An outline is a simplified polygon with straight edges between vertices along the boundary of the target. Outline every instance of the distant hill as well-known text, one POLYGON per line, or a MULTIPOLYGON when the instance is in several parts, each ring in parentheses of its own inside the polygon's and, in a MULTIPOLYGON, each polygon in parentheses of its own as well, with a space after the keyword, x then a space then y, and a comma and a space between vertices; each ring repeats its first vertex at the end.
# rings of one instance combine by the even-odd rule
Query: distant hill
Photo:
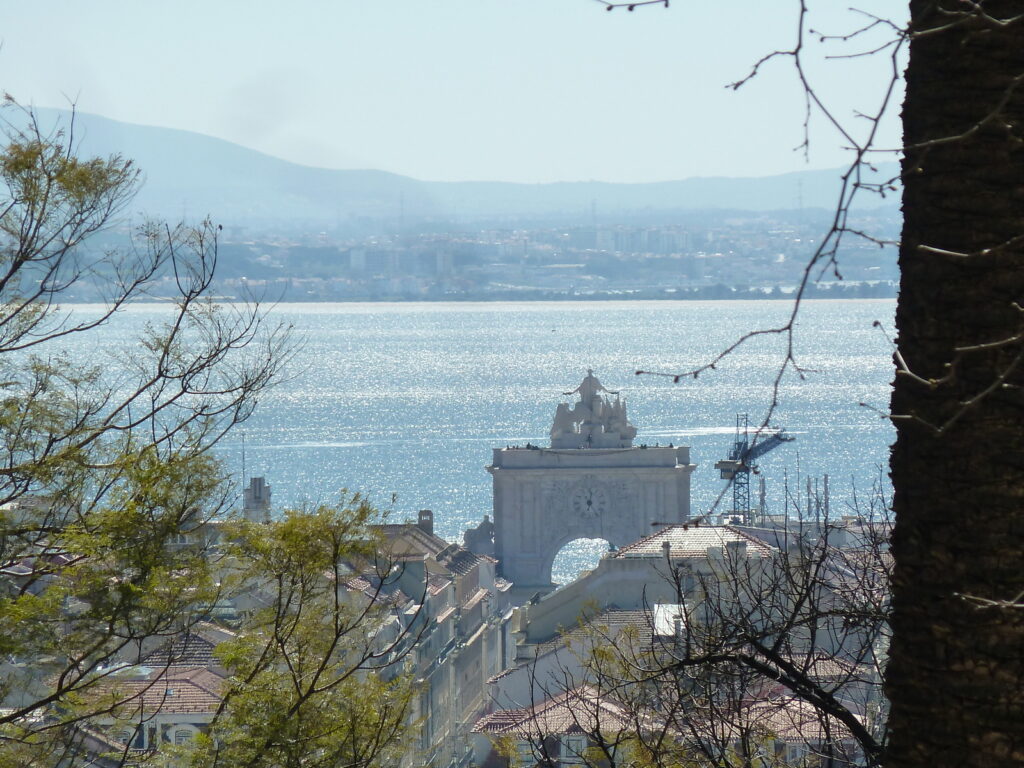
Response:
MULTIPOLYGON (((133 159, 144 172, 147 180, 135 203, 141 211, 168 218, 212 216, 226 224, 328 228, 356 221, 404 218, 408 223, 416 219, 467 220, 562 216, 585 219, 594 208, 604 215, 620 212, 726 209, 756 211, 833 207, 838 188, 839 170, 807 171, 763 178, 698 178, 658 183, 628 184, 593 182, 526 184, 494 182, 429 182, 375 170, 331 170, 295 164, 216 138, 186 131, 129 124, 79 112, 75 119, 75 134, 83 153, 106 155, 117 152, 133 159)), ((43 126, 68 122, 68 111, 42 108, 36 110, 43 126)), ((873 207, 885 202, 865 194, 864 204, 873 207)), ((896 164, 888 164, 880 170, 885 177, 895 172, 896 164)))

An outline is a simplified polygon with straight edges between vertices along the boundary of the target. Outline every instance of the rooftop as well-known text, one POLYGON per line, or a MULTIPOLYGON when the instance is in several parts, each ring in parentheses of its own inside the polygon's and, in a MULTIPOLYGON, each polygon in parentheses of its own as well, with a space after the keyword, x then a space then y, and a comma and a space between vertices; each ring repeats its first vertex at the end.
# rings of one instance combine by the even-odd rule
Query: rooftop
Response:
POLYGON ((153 669, 136 666, 137 676, 112 678, 108 684, 98 687, 97 691, 114 688, 123 701, 119 708, 123 712, 138 712, 145 716, 158 712, 172 714, 213 714, 220 705, 226 679, 205 667, 153 669))
POLYGON ((620 704, 589 686, 583 686, 561 694, 530 707, 497 711, 481 718, 472 728, 473 733, 508 734, 524 737, 590 733, 599 730, 617 731, 628 727, 630 720, 629 712, 620 704))
POLYGON ((153 667, 183 666, 188 667, 209 667, 218 665, 213 653, 217 645, 234 636, 234 633, 211 624, 201 623, 186 633, 171 639, 144 657, 141 661, 144 666, 153 667))
POLYGON ((694 523, 684 523, 667 526, 653 534, 621 548, 610 556, 618 558, 664 556, 665 544, 669 545, 671 558, 707 557, 709 549, 725 547, 730 544, 745 544, 748 553, 763 557, 770 556, 775 550, 764 542, 731 526, 707 526, 694 523))

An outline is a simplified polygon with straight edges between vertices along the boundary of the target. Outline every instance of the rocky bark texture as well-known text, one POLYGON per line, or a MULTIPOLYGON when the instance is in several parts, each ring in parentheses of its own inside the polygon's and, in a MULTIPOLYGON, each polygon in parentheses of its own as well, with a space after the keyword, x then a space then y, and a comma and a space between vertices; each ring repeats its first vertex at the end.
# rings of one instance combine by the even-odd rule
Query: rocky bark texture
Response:
POLYGON ((1024 1, 965 3, 955 0, 911 0, 912 32, 904 109, 904 229, 900 252, 901 288, 897 312, 898 350, 913 375, 897 372, 891 406, 898 434, 890 462, 895 494, 893 638, 886 688, 892 703, 888 767, 1024 765, 1024 607, 1006 606, 1024 591, 1024 297, 1024 22, 1012 19, 1024 13, 1024 1))

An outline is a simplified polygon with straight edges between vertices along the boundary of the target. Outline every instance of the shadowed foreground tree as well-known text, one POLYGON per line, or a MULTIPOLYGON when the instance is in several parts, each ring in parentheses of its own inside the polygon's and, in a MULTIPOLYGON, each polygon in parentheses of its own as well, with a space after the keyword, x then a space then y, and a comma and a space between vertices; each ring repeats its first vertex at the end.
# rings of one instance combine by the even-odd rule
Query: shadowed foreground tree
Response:
POLYGON ((890 458, 895 510, 892 650, 886 688, 891 701, 889 766, 986 766, 1024 763, 1024 573, 1021 563, 1024 528, 1024 243, 1024 2, 955 2, 951 0, 913 0, 904 108, 903 233, 900 254, 901 284, 897 311, 898 363, 891 408, 898 436, 890 458))
MULTIPOLYGON (((782 327, 752 331, 703 367, 676 375, 677 380, 709 369, 752 336, 768 333, 792 334, 802 292, 822 270, 837 267, 835 243, 843 236, 863 234, 847 226, 850 196, 859 188, 896 189, 894 184, 862 184, 858 180, 873 151, 877 127, 896 84, 901 49, 908 47, 903 108, 901 280, 897 310, 896 373, 889 414, 898 432, 890 463, 895 509, 892 645, 886 689, 891 700, 890 741, 885 763, 892 766, 983 766, 1024 762, 1024 573, 1019 556, 1024 547, 1024 388, 1024 3, 1019 0, 910 0, 908 24, 865 14, 862 29, 838 36, 811 32, 804 24, 812 3, 797 0, 798 34, 793 49, 776 51, 759 60, 741 86, 774 58, 793 60, 811 112, 833 124, 854 153, 833 224, 807 266, 790 321, 782 327), (884 28, 893 32, 889 42, 865 45, 852 58, 889 53, 894 77, 879 87, 885 97, 878 113, 856 115, 867 134, 859 140, 821 101, 802 66, 809 40, 848 42, 884 28)), ((775 386, 787 370, 801 372, 790 345, 775 386)), ((624 3, 597 0, 610 10, 660 3, 664 0, 624 3)))

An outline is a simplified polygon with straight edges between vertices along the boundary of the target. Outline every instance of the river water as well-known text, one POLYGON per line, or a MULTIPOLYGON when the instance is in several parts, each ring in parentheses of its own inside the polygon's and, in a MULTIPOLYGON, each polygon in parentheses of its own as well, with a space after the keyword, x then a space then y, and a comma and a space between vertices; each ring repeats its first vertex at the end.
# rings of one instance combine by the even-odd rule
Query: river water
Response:
MULTIPOLYGON (((422 508, 434 509, 436 531, 453 541, 491 509, 490 475, 484 470, 493 448, 513 444, 546 444, 556 405, 592 369, 607 388, 621 391, 638 434, 635 443, 689 445, 694 463, 692 508, 697 513, 714 507, 724 487, 712 465, 727 454, 735 435, 736 414, 748 413, 752 426, 761 423, 772 397, 772 383, 784 358, 787 338, 773 334, 756 338, 722 360, 715 369, 676 384, 670 378, 633 375, 639 369, 676 373, 700 366, 749 330, 780 324, 793 307, 786 301, 638 302, 281 304, 272 315, 295 326, 303 341, 284 383, 263 399, 255 415, 219 446, 218 453, 235 479, 262 474, 272 487, 275 507, 336 501, 342 488, 365 493, 400 521, 422 508)), ((805 491, 806 479, 830 475, 832 513, 849 510, 854 489, 862 498, 878 479, 894 432, 878 412, 888 405, 892 347, 874 321, 891 330, 895 302, 888 300, 806 301, 793 339, 796 359, 807 371, 802 378, 789 371, 782 379, 779 404, 772 421, 797 438, 761 459, 768 512, 786 509, 785 489, 805 491)), ((119 314, 104 336, 106 347, 128 342, 145 321, 160 319, 163 307, 139 304, 119 314)), ((568 550, 562 573, 574 571, 595 546, 583 544, 568 550)), ((731 495, 717 505, 721 512, 731 506, 731 495)))

